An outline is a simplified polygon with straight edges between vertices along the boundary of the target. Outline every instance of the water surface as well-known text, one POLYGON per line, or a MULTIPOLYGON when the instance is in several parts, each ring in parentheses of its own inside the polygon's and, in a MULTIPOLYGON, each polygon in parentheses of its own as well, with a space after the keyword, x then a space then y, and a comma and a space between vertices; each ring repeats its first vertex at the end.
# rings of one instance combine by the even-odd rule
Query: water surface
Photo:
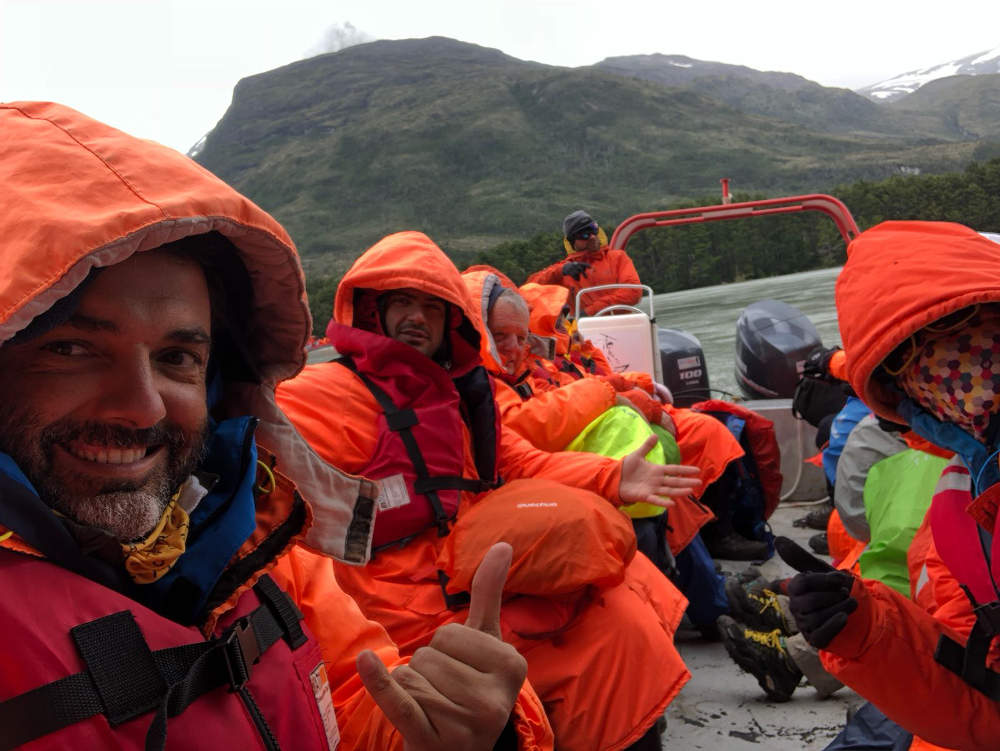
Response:
POLYGON ((819 331, 824 347, 841 343, 834 303, 834 286, 841 267, 837 267, 743 282, 733 283, 656 295, 653 303, 659 326, 684 330, 700 339, 707 360, 711 388, 739 394, 734 374, 734 363, 736 323, 744 307, 753 302, 768 299, 780 300, 796 307, 807 315, 819 331))

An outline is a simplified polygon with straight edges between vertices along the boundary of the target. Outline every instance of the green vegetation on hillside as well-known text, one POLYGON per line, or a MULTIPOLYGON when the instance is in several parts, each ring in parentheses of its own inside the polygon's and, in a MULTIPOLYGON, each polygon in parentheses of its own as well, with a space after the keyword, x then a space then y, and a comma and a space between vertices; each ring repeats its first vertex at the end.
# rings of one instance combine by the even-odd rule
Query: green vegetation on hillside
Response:
POLYGON ((997 115, 1000 110, 1000 73, 973 76, 963 75, 947 77, 929 82, 913 92, 888 104, 885 109, 893 114, 907 116, 916 127, 929 129, 952 138, 972 139, 993 138, 1000 136, 1000 119, 997 115))

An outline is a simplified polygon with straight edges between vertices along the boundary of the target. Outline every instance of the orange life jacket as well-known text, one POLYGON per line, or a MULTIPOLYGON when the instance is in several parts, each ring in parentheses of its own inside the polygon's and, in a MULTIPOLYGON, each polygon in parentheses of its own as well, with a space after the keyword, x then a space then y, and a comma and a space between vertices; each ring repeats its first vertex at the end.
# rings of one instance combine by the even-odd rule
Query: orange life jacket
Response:
POLYGON ((292 601, 268 577, 263 577, 252 592, 244 593, 207 642, 195 627, 184 627, 118 593, 52 563, 32 556, 0 550, 0 587, 3 591, 4 630, 7 648, 19 657, 0 670, 0 706, 1 748, 8 749, 35 739, 31 749, 96 748, 164 748, 184 749, 263 748, 330 749, 339 738, 322 656, 292 601), (37 602, 58 603, 58 607, 37 608, 37 602))
POLYGON ((381 408, 377 428, 376 449, 360 473, 381 481, 382 490, 373 533, 373 547, 377 549, 411 538, 433 525, 441 536, 448 535, 449 524, 458 512, 461 491, 478 493, 497 486, 498 414, 487 374, 481 366, 452 381, 446 371, 407 345, 360 329, 333 323, 327 330, 336 350, 344 357, 334 362, 352 371, 363 382, 381 408), (449 442, 440 440, 443 435, 462 436, 464 422, 471 436, 478 479, 463 478, 464 458, 449 442))

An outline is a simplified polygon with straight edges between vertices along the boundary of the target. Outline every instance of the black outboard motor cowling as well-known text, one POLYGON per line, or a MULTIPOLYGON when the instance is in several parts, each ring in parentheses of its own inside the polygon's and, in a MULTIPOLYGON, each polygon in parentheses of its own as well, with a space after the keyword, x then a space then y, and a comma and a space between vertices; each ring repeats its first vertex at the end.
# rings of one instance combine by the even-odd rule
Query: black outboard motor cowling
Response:
POLYGON ((822 345, 818 332, 806 315, 792 305, 777 300, 762 300, 744 308, 737 323, 736 340, 736 378, 744 395, 751 399, 792 398, 802 373, 804 362, 812 351, 822 345))
POLYGON ((658 347, 661 361, 663 381, 673 394, 675 404, 680 407, 688 407, 697 402, 710 398, 708 371, 700 342, 696 337, 684 331, 657 327, 658 347))

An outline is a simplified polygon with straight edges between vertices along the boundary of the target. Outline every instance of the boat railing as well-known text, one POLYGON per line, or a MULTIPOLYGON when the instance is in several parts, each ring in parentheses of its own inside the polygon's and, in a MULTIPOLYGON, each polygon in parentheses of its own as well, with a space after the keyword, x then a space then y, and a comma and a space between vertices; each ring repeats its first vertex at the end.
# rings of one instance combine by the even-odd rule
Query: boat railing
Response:
POLYGON ((814 211, 825 214, 833 220, 844 241, 848 243, 860 234, 860 230, 845 204, 835 197, 824 194, 809 194, 804 195, 698 207, 640 213, 629 217, 619 224, 611 238, 610 247, 624 250, 632 236, 639 231, 651 228, 703 223, 713 221, 749 218, 814 211))
POLYGON ((615 289, 636 289, 644 292, 647 296, 640 298, 641 303, 644 299, 648 304, 648 312, 642 310, 636 306, 619 304, 608 306, 596 312, 591 317, 601 316, 622 310, 625 311, 643 313, 655 324, 655 317, 653 296, 654 292, 651 286, 643 284, 612 283, 582 288, 577 293, 574 306, 575 311, 581 311, 581 300, 586 294, 615 289))

